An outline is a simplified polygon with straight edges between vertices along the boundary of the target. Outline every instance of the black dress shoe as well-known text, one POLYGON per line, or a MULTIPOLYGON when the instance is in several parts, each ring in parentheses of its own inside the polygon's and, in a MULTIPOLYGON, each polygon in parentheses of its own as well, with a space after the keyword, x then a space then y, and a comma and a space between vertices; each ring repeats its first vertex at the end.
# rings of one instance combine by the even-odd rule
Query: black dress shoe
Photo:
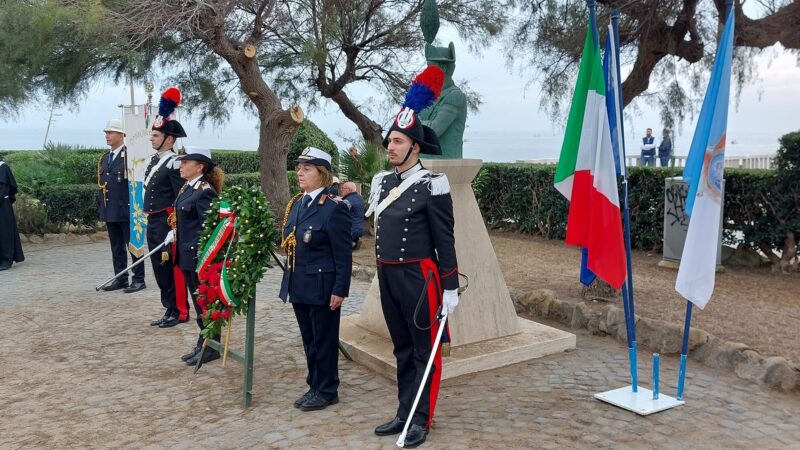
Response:
MULTIPOLYGON (((216 360, 220 358, 219 352, 208 347, 202 357, 202 363, 204 364, 216 360)), ((200 358, 201 351, 197 351, 199 352, 191 358, 186 360, 186 364, 190 366, 195 366, 200 358)))
POLYGON ((161 325, 164 321, 170 318, 170 317, 166 315, 161 318, 157 320, 151 321, 150 324, 152 326, 157 326, 161 325))
POLYGON ((159 327, 160 328, 166 328, 173 327, 179 324, 181 322, 175 317, 169 317, 165 319, 158 325, 159 327))
POLYGON ((406 435, 404 443, 402 448, 414 448, 420 445, 425 442, 428 431, 428 429, 416 424, 412 423, 406 435))
POLYGON ((314 394, 312 390, 310 389, 294 402, 294 407, 296 408, 300 408, 301 404, 305 402, 311 398, 314 394))
POLYGON ((381 436, 386 436, 396 434, 398 434, 402 431, 405 424, 405 420, 400 419, 399 417, 392 418, 392 420, 377 427, 376 427, 374 431, 376 435, 381 436))
POLYGON ((143 282, 134 282, 125 288, 123 290, 124 293, 132 293, 140 291, 146 288, 146 284, 143 282))
POLYGON ((182 356, 181 355, 181 360, 185 362, 193 358, 194 357, 201 351, 202 347, 200 346, 196 346, 192 351, 182 356))
POLYGON ((128 288, 128 283, 115 283, 102 287, 101 290, 106 292, 111 291, 128 288))
POLYGON ((307 399, 307 400, 300 404, 299 409, 302 411, 312 411, 325 409, 327 406, 337 404, 339 400, 338 395, 328 400, 327 400, 320 396, 315 394, 312 394, 311 398, 307 399))

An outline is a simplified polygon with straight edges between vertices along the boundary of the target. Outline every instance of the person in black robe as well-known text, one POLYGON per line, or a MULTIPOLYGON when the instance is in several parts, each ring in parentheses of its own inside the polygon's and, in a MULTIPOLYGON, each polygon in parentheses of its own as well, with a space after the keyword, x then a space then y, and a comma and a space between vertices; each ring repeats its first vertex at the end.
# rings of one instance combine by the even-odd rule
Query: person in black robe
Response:
POLYGON ((18 190, 15 179, 9 166, 0 159, 0 271, 9 269, 14 262, 20 262, 24 261, 24 257, 14 212, 12 205, 15 201, 18 190))

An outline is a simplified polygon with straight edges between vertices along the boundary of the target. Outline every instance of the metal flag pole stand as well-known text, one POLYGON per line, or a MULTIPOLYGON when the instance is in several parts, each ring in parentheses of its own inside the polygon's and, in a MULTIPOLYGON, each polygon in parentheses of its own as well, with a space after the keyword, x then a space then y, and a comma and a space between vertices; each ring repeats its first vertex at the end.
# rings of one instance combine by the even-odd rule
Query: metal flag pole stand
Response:
MULTIPOLYGON (((620 162, 620 170, 622 177, 622 190, 624 222, 624 236, 626 248, 627 280, 622 289, 631 377, 631 385, 593 395, 597 399, 644 416, 681 405, 685 402, 659 393, 658 384, 659 357, 654 355, 653 375, 654 385, 652 391, 638 385, 637 347, 635 329, 634 291, 633 286, 630 233, 630 220, 628 204, 628 186, 625 159, 624 129, 621 111, 621 86, 620 81, 618 29, 619 12, 615 9, 611 15, 612 19, 613 53, 611 57, 612 65, 615 81, 614 91, 616 96, 614 103, 614 108, 617 113, 616 118, 619 135, 618 144, 623 156, 620 162)), ((590 19, 595 42, 599 40, 596 36, 596 6, 594 0, 588 0, 587 4, 590 11, 590 19)))
POLYGON ((254 355, 255 315, 255 308, 256 302, 255 295, 247 300, 247 305, 245 347, 244 354, 228 349, 228 341, 230 338, 230 321, 228 325, 228 338, 225 343, 212 339, 205 339, 198 361, 195 367, 195 374, 202 366, 202 357, 208 346, 216 350, 221 354, 227 355, 234 361, 243 364, 244 368, 244 377, 242 391, 242 404, 244 408, 250 407, 252 403, 252 395, 254 355))

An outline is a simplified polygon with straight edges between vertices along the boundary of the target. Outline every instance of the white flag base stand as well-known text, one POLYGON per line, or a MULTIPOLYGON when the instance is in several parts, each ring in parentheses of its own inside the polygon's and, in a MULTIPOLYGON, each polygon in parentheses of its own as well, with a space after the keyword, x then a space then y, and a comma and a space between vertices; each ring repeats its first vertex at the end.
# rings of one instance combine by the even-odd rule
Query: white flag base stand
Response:
POLYGON ((631 386, 626 386, 620 388, 596 394, 593 396, 597 399, 638 414, 644 416, 666 410, 678 406, 683 405, 686 401, 681 401, 669 396, 659 393, 659 399, 653 400, 653 391, 639 386, 638 392, 634 393, 631 386))

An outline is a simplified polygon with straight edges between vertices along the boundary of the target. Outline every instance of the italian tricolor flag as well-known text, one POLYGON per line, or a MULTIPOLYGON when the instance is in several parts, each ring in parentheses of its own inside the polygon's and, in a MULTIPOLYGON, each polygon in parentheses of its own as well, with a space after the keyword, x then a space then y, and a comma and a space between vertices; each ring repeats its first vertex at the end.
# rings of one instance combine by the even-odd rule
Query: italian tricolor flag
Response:
POLYGON ((588 249, 588 268, 616 289, 620 289, 626 278, 626 261, 614 160, 605 100, 605 83, 600 52, 593 43, 591 27, 586 38, 574 95, 554 182, 556 189, 570 201, 566 243, 588 249))

